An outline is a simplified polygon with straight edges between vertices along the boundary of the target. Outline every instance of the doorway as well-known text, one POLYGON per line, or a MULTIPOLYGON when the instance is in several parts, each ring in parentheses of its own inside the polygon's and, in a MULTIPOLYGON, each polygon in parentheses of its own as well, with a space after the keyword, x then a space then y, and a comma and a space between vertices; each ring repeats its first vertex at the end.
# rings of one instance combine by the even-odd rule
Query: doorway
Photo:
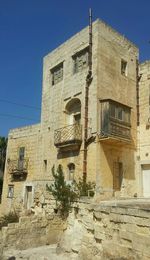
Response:
POLYGON ((122 182, 123 178, 123 163, 121 162, 114 162, 113 169, 113 190, 116 191, 120 191, 121 189, 122 182))
POLYGON ((32 205, 33 197, 32 195, 33 191, 32 193, 33 189, 32 191, 32 186, 26 186, 25 189, 25 198, 24 205, 26 209, 30 209, 32 205))
POLYGON ((150 164, 146 164, 148 165, 142 165, 142 180, 143 196, 146 197, 150 197, 150 164))

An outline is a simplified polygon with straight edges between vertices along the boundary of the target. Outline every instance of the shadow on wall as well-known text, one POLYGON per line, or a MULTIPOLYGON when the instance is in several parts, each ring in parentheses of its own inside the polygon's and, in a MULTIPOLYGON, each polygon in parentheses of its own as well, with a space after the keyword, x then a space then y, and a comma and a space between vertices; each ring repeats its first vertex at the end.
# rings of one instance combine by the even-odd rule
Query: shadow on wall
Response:
POLYGON ((60 159, 72 157, 79 156, 80 151, 69 151, 71 150, 67 151, 59 151, 58 149, 57 159, 60 159))
POLYGON ((101 146, 103 150, 104 160, 107 166, 107 169, 109 169, 105 176, 107 180, 109 175, 110 176, 109 180, 110 184, 109 186, 113 187, 114 191, 118 191, 121 190, 123 182, 126 178, 127 181, 131 180, 135 180, 135 171, 134 154, 134 150, 132 150, 123 146, 113 146, 106 144, 101 144, 101 146))

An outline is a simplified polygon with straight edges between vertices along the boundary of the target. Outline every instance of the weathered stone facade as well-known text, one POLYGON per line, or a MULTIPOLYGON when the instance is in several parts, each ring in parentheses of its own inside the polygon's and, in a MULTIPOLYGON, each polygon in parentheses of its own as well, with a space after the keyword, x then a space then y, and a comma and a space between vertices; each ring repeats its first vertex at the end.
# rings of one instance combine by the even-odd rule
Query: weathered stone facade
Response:
POLYGON ((58 250, 59 253, 66 252, 70 253, 74 252, 78 258, 75 259, 86 260, 107 260, 111 259, 133 260, 146 260, 150 259, 150 225, 149 202, 143 201, 139 201, 135 199, 135 200, 101 202, 99 205, 90 204, 83 202, 76 206, 76 207, 68 219, 68 228, 63 234, 62 238, 59 243, 58 250))
POLYGON ((2 257, 5 253, 7 251, 10 249, 24 250, 32 247, 36 247, 44 245, 57 244, 63 232, 66 227, 66 222, 61 219, 60 217, 53 214, 49 215, 43 216, 39 213, 38 216, 36 215, 20 217, 19 222, 20 223, 10 223, 7 227, 3 227, 0 231, 0 259, 4 259, 2 257))
MULTIPOLYGON (((17 208, 22 207, 29 208, 34 205, 35 197, 45 201, 45 186, 52 181, 51 169, 53 165, 62 164, 65 174, 66 180, 70 181, 76 179, 82 178, 83 168, 83 153, 84 125, 85 87, 88 68, 87 64, 89 39, 88 28, 85 28, 45 57, 44 56, 43 75, 42 106, 41 121, 39 125, 31 126, 10 131, 9 136, 2 205, 5 212, 14 207, 17 208), (14 159, 17 165, 22 157, 22 161, 27 160, 27 164, 23 175, 11 166, 14 159)), ((92 49, 93 53, 92 58, 93 65, 92 76, 93 78, 89 90, 88 137, 88 148, 87 181, 96 181, 96 192, 97 198, 100 196, 110 197, 115 196, 132 197, 139 194, 138 180, 135 166, 136 162, 137 131, 136 122, 136 93, 137 79, 136 70, 138 55, 138 51, 137 47, 102 21, 96 20, 93 24, 93 45, 92 49)))
MULTIPOLYGON (((45 245, 57 244, 57 248, 55 253, 56 257, 52 259, 58 259, 103 260, 122 260, 146 260, 150 259, 150 207, 149 200, 141 199, 134 199, 120 200, 116 200, 101 202, 98 204, 93 204, 92 201, 83 200, 75 204, 70 213, 67 221, 63 221, 60 217, 55 214, 40 214, 32 216, 21 217, 18 223, 12 223, 5 227, 4 226, 0 232, 0 257, 3 259, 9 259, 1 256, 7 255, 14 256, 18 255, 14 249, 19 250, 34 248, 35 247, 45 245)), ((21 257, 22 255, 20 251, 20 259, 32 259, 32 253, 29 249, 31 255, 27 257, 21 257)), ((35 259, 43 259, 45 255, 43 251, 43 257, 35 257, 35 259)), ((51 259, 49 254, 47 259, 51 259)))
POLYGON ((150 188, 149 190, 150 184, 150 155, 149 151, 150 145, 150 137, 149 133, 150 129, 150 82, 149 84, 150 78, 150 62, 146 61, 140 65, 139 78, 140 81, 139 92, 140 99, 139 100, 140 124, 137 130, 138 130, 138 136, 137 157, 137 166, 139 189, 139 194, 142 196, 146 197, 150 197, 150 188))

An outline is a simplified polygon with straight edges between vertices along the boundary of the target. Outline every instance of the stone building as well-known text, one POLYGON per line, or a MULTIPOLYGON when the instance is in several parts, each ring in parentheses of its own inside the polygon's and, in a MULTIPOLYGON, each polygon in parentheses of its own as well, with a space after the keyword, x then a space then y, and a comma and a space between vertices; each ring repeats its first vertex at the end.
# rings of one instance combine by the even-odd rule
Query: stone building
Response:
POLYGON ((140 99, 139 100, 140 123, 140 124, 137 130, 138 130, 138 137, 137 156, 137 166, 139 189, 139 195, 146 197, 150 197, 150 133, 149 135, 150 127, 150 61, 146 61, 140 65, 139 72, 140 85, 139 92, 140 99))
MULTIPOLYGON (((29 208, 33 205, 34 199, 39 198, 44 204, 45 198, 44 192, 46 184, 52 181, 51 167, 54 165, 62 164, 64 171, 66 180, 70 182, 74 179, 77 180, 83 176, 83 151, 84 129, 85 105, 85 88, 88 69, 89 39, 88 27, 75 35, 53 51, 44 57, 43 72, 42 106, 41 119, 40 124, 11 130, 9 134, 7 156, 3 194, 3 199, 2 203, 4 210, 8 210, 13 207, 22 207, 29 208)), ((137 131, 137 70, 138 48, 124 37, 100 20, 96 20, 93 24, 92 69, 92 81, 89 88, 88 128, 87 177, 87 181, 94 181, 96 184, 96 196, 102 195, 109 197, 115 196, 132 197, 139 192, 138 179, 135 167, 136 163, 137 131)))

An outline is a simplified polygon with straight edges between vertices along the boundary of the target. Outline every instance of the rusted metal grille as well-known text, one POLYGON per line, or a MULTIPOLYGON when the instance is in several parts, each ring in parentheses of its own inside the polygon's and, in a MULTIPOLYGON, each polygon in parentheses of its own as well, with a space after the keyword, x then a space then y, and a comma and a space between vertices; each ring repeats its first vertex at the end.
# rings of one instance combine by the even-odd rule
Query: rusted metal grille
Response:
POLYGON ((8 169, 10 174, 18 174, 18 175, 23 173, 27 173, 28 165, 28 159, 25 159, 21 160, 10 160, 9 164, 8 165, 8 169))
POLYGON ((60 147, 59 146, 75 143, 73 144, 81 143, 82 141, 82 126, 79 124, 75 124, 71 125, 55 130, 54 135, 54 143, 56 147, 60 147))

